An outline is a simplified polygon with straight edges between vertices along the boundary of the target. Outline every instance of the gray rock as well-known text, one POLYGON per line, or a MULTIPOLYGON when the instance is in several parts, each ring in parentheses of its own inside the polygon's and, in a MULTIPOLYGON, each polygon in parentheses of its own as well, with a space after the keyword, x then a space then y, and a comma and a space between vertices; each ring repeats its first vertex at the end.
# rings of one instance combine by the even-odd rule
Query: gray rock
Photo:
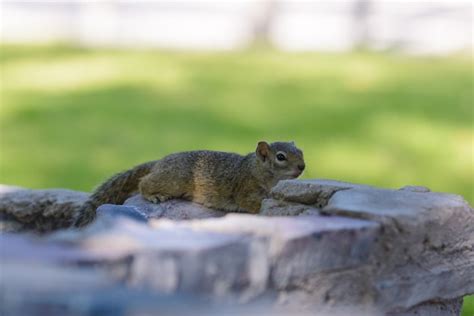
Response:
MULTIPOLYGON (((372 268, 368 265, 363 265, 346 269, 326 271, 308 276, 307 278, 302 278, 288 287, 283 289, 278 292, 278 304, 286 307, 295 308, 300 308, 301 310, 318 311, 328 308, 333 309, 333 308, 342 309, 341 313, 336 315, 353 315, 351 311, 360 311, 359 315, 383 315, 383 308, 379 308, 376 304, 377 293, 372 284, 374 281, 372 268)), ((327 315, 335 315, 328 311, 327 315)))
MULTIPOLYGON (((0 265, 1 271, 0 275, 1 293, 0 316, 18 316, 22 315, 41 316, 45 315, 52 316, 71 316, 101 315, 105 316, 128 315, 132 316, 149 315, 155 315, 158 310, 160 315, 222 315, 229 306, 213 306, 209 302, 194 296, 182 294, 164 295, 135 287, 125 286, 116 282, 104 271, 95 267, 54 265, 35 262, 27 262, 1 261, 0 265)), ((234 305, 231 307, 238 310, 238 306, 234 305)))
POLYGON ((0 239, 0 265, 5 263, 14 262, 25 266, 30 263, 41 264, 54 264, 58 262, 78 262, 87 260, 91 255, 80 249, 71 247, 67 244, 52 243, 45 239, 32 238, 34 236, 13 234, 3 234, 0 239))
POLYGON ((376 291, 377 303, 387 309, 397 309, 404 310, 438 295, 444 298, 458 297, 473 292, 474 276, 474 221, 472 208, 460 197, 448 194, 430 193, 429 189, 422 187, 408 186, 398 190, 382 190, 375 188, 332 181, 316 180, 302 181, 293 180, 280 182, 273 190, 273 198, 278 200, 264 203, 265 212, 276 210, 277 212, 287 204, 294 213, 299 213, 298 206, 292 205, 298 203, 323 207, 321 213, 376 221, 382 224, 383 232, 380 236, 371 260, 376 276, 374 282, 376 291), (446 270, 446 257, 451 258, 451 269, 446 270))
POLYGON ((230 234, 240 234, 262 238, 267 241, 267 247, 268 255, 272 264, 272 283, 279 289, 291 287, 293 283, 306 278, 311 275, 327 271, 344 269, 367 263, 375 239, 378 233, 379 225, 373 222, 336 217, 305 216, 293 217, 265 217, 242 214, 229 214, 223 218, 184 222, 177 224, 157 221, 151 222, 154 227, 189 227, 195 229, 230 234))
POLYGON ((428 188, 423 186, 418 186, 408 185, 398 189, 401 190, 406 190, 414 192, 429 192, 432 191, 428 188))
POLYGON ((207 208, 205 206, 195 203, 183 200, 176 199, 167 201, 157 204, 152 203, 146 200, 140 195, 135 195, 125 201, 124 205, 134 207, 141 213, 145 215, 148 219, 165 218, 175 220, 200 219, 224 216, 227 213, 220 211, 207 208))
MULTIPOLYGON (((424 188, 409 186, 396 191, 327 180, 280 181, 272 192, 272 198, 263 202, 261 216, 245 214, 226 214, 186 201, 176 200, 154 205, 137 196, 128 200, 124 206, 104 205, 99 208, 96 221, 81 230, 67 229, 45 236, 3 234, 0 240, 0 269, 9 273, 1 281, 8 286, 5 304, 0 304, 0 312, 6 314, 33 314, 35 310, 52 314, 91 315, 146 314, 150 309, 135 310, 128 303, 152 307, 151 312, 157 308, 152 301, 164 294, 180 295, 187 294, 217 301, 246 302, 264 297, 270 302, 294 311, 330 311, 334 307, 344 315, 355 308, 362 315, 442 315, 456 315, 459 311, 459 298, 474 291, 474 210, 459 196, 430 192, 424 188), (46 283, 50 280, 42 295, 40 283, 46 283), (29 288, 28 279, 34 283, 29 288), (77 297, 81 303, 74 305, 77 297)), ((73 210, 87 198, 87 194, 63 190, 25 190, 20 188, 0 187, 0 221, 20 230, 36 229, 46 231, 67 226, 75 214, 73 210)))
POLYGON ((148 220, 146 214, 142 213, 137 207, 120 205, 108 204, 104 204, 97 208, 96 213, 97 211, 97 216, 96 221, 101 219, 101 217, 127 217, 127 218, 142 222, 147 222, 148 220))
POLYGON ((265 216, 286 216, 309 215, 320 215, 320 209, 308 205, 302 204, 289 202, 280 200, 270 199, 264 199, 262 203, 261 209, 259 214, 265 216))
POLYGON ((2 231, 8 231, 12 232, 19 231, 26 231, 47 232, 58 229, 68 227, 72 224, 73 220, 80 205, 84 203, 88 197, 87 193, 61 189, 37 190, 22 189, 17 187, 7 187, 3 186, 0 190, 0 227, 2 231))
POLYGON ((462 304, 462 299, 457 298, 455 299, 443 300, 439 300, 435 301, 425 302, 413 307, 406 311, 390 312, 386 316, 418 316, 422 315, 429 316, 456 316, 460 315, 462 304))
POLYGON ((15 292, 22 292, 37 293, 53 291, 75 291, 79 292, 85 290, 98 289, 115 284, 103 271, 95 270, 93 271, 83 267, 70 267, 53 264, 49 264, 27 261, 13 261, 10 257, 9 260, 1 263, 2 272, 0 275, 0 282, 2 285, 2 295, 8 296, 15 292), (3 285, 8 284, 8 287, 3 285))
POLYGON ((265 290, 268 277, 268 266, 257 241, 252 242, 244 236, 223 234, 206 231, 195 231, 188 228, 175 226, 167 228, 153 229, 142 223, 123 217, 102 217, 84 229, 71 231, 60 231, 49 236, 44 239, 55 244, 72 246, 78 253, 63 259, 63 263, 96 266, 101 266, 115 279, 131 286, 161 293, 190 292, 212 297, 225 297, 235 295, 243 299, 260 294, 265 290), (264 267, 256 273, 253 267, 264 267))
POLYGON ((433 298, 447 299, 461 296, 474 291, 474 211, 461 197, 449 194, 395 190, 356 188, 337 192, 331 198, 323 212, 336 215, 377 221, 382 224, 384 233, 380 235, 378 246, 373 254, 373 263, 377 278, 376 285, 380 304, 389 309, 405 309, 433 298))
POLYGON ((326 206, 328 201, 333 194, 338 191, 357 187, 371 188, 368 186, 360 185, 337 181, 331 180, 285 180, 280 182, 271 190, 271 195, 274 199, 281 200, 309 205, 313 205, 319 208, 326 206))
POLYGON ((374 219, 395 218, 407 225, 412 224, 414 220, 424 222, 428 217, 441 215, 443 219, 447 218, 455 212, 472 214, 472 210, 463 198, 456 195, 440 193, 429 193, 406 190, 372 189, 357 188, 338 192, 332 196, 324 210, 326 212, 337 214, 345 214, 351 217, 357 217, 374 219))

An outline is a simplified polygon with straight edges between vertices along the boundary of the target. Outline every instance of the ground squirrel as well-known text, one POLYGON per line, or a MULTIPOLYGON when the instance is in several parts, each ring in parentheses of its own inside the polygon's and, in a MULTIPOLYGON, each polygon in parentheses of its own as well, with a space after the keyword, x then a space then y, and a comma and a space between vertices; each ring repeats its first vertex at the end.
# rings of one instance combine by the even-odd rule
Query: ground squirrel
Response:
POLYGON ((161 202, 175 198, 180 198, 196 202, 208 207, 228 212, 237 212, 258 213, 263 199, 267 197, 272 187, 280 180, 297 178, 303 171, 305 167, 302 151, 292 142, 276 142, 269 144, 262 140, 257 146, 256 151, 243 156, 238 154, 212 151, 192 151, 172 154, 158 160, 145 163, 113 176, 97 188, 80 210, 75 226, 81 227, 91 222, 95 217, 97 207, 106 203, 121 204, 134 192, 139 191, 144 198, 155 203, 161 202))

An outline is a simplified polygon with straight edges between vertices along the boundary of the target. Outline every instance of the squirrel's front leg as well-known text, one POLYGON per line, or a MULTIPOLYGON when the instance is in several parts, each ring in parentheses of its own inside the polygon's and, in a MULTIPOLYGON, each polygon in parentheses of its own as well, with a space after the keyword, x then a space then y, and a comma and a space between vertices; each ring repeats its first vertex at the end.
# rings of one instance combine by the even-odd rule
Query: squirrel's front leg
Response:
POLYGON ((166 194, 161 186, 158 177, 152 173, 140 179, 139 186, 139 191, 142 196, 147 200, 153 203, 157 203, 166 201, 173 198, 171 196, 166 194))
POLYGON ((261 204, 264 197, 263 195, 256 194, 254 195, 250 195, 243 199, 239 202, 239 209, 247 213, 256 214, 260 212, 261 204))
POLYGON ((172 197, 162 195, 158 194, 150 195, 141 193, 142 196, 147 200, 153 203, 158 204, 158 203, 166 201, 172 199, 172 197))

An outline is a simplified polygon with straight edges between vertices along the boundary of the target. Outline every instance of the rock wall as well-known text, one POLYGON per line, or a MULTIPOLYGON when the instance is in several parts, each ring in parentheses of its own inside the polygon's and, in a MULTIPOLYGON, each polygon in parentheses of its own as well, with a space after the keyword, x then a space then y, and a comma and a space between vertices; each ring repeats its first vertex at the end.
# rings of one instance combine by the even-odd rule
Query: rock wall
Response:
POLYGON ((63 190, 30 190, 8 187, 0 187, 0 226, 5 232, 0 240, 2 299, 0 310, 6 315, 46 310, 55 315, 91 315, 100 310, 103 315, 132 315, 166 309, 182 315, 190 312, 184 306, 210 314, 259 314, 263 311, 284 315, 328 314, 381 315, 459 315, 461 297, 474 292, 474 211, 460 196, 430 192, 428 188, 408 186, 397 191, 328 180, 289 180, 280 182, 272 191, 271 198, 264 201, 260 216, 245 214, 226 214, 190 202, 177 200, 156 204, 149 203, 138 196, 132 197, 122 205, 104 205, 99 207, 97 221, 82 230, 66 229, 74 216, 74 206, 88 198, 86 193, 63 190), (30 232, 50 233, 38 236, 30 232))

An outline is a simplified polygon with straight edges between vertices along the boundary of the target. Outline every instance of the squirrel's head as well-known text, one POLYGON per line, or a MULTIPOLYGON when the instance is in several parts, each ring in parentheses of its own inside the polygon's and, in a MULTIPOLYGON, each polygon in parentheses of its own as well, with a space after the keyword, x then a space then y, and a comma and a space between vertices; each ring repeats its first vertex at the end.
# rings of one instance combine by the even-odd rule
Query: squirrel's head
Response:
POLYGON ((275 180, 294 179, 301 175, 301 174, 305 168, 305 164, 302 151, 296 147, 295 142, 276 142, 269 144, 264 141, 260 141, 257 146, 256 151, 257 161, 260 166, 271 173, 275 180))

